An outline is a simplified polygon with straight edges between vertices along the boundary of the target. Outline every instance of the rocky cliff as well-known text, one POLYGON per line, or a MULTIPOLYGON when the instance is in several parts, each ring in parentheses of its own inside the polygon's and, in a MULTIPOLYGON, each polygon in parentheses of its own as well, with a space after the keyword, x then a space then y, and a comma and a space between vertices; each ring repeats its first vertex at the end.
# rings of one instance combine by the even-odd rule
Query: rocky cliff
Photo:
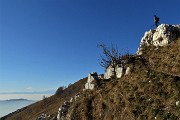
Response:
POLYGON ((178 38, 179 36, 180 25, 175 25, 161 24, 161 25, 156 28, 156 29, 145 32, 145 33, 141 40, 140 47, 138 49, 137 54, 140 55, 144 53, 142 53, 143 49, 147 49, 144 47, 147 46, 152 45, 157 47, 161 46, 165 46, 169 44, 171 42, 178 38))

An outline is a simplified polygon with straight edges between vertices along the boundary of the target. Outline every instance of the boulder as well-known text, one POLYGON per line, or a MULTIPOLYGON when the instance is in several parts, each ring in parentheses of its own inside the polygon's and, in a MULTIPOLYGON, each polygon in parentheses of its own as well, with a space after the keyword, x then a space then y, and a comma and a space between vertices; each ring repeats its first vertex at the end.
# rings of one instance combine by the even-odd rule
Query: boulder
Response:
POLYGON ((116 74, 116 78, 121 78, 123 75, 123 67, 118 65, 117 65, 115 70, 116 74))
POLYGON ((180 105, 180 101, 176 101, 176 106, 179 106, 180 105))
POLYGON ((127 67, 125 73, 125 75, 128 75, 130 72, 130 67, 127 67))
POLYGON ((90 83, 86 83, 85 85, 85 89, 88 89, 93 90, 95 86, 93 85, 95 84, 90 83))
POLYGON ((85 83, 85 89, 88 89, 93 90, 95 86, 94 82, 93 84, 92 82, 96 80, 99 80, 98 75, 96 72, 93 72, 89 74, 88 77, 87 83, 85 83))
POLYGON ((130 73, 130 67, 125 68, 122 64, 118 64, 114 69, 112 66, 109 66, 106 70, 106 72, 104 76, 105 79, 116 78, 114 77, 119 78, 120 78, 125 74, 126 75, 130 73))
POLYGON ((115 69, 110 65, 106 70, 104 77, 105 79, 109 79, 115 77, 115 69))
POLYGON ((174 25, 162 24, 158 26, 155 30, 151 30, 147 32, 145 32, 145 33, 141 40, 140 47, 136 53, 137 55, 141 55, 142 54, 142 50, 144 45, 146 46, 153 45, 157 47, 160 46, 165 46, 175 39, 177 38, 175 37, 177 37, 175 33, 178 31, 180 31, 180 25, 174 25))

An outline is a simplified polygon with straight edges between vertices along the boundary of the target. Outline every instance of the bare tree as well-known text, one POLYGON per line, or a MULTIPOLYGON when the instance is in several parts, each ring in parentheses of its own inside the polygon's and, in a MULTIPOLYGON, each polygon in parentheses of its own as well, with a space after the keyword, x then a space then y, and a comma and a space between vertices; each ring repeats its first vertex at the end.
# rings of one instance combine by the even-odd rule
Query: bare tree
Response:
POLYGON ((111 65, 114 69, 115 69, 115 68, 120 61, 120 56, 119 51, 117 47, 118 46, 114 47, 115 46, 111 45, 111 49, 107 48, 105 44, 100 44, 97 46, 103 50, 103 55, 101 55, 100 65, 106 69, 111 65))
POLYGON ((116 64, 119 62, 119 54, 117 46, 115 47, 112 45, 111 44, 111 49, 107 48, 105 44, 100 44, 97 46, 103 50, 103 55, 101 55, 100 65, 105 68, 106 68, 113 64, 115 65, 116 64))
POLYGON ((100 61, 100 65, 106 69, 110 66, 113 68, 114 74, 116 77, 116 72, 115 70, 117 65, 120 64, 123 66, 124 64, 128 63, 128 62, 130 59, 131 55, 130 55, 128 50, 125 51, 124 54, 120 54, 118 49, 117 46, 115 48, 112 44, 111 47, 112 48, 106 48, 108 47, 104 44, 99 44, 98 47, 102 49, 103 53, 100 57, 101 57, 100 61))

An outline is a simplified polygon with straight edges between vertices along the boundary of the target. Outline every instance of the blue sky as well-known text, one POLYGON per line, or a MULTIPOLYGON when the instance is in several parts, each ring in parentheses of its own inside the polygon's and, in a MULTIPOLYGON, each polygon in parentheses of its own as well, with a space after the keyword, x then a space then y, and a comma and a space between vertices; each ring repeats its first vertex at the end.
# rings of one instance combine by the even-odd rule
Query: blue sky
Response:
POLYGON ((99 57, 102 51, 97 46, 98 43, 103 43, 107 45, 111 45, 111 43, 118 46, 119 50, 127 49, 131 53, 135 53, 138 47, 144 32, 152 28, 154 14, 160 17, 160 22, 170 24, 179 24, 180 20, 180 13, 179 0, 118 0, 0 0, 0 92, 29 91, 40 91, 44 90, 55 89, 63 85, 67 85, 87 76, 89 72, 96 71, 103 74, 104 70, 99 64, 99 57))

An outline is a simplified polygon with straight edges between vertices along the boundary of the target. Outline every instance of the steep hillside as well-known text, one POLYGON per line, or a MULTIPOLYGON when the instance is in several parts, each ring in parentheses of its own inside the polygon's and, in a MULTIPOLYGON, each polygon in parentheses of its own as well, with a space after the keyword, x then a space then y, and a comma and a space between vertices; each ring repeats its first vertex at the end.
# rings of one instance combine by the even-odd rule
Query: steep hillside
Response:
POLYGON ((180 76, 180 36, 179 38, 175 40, 166 46, 155 48, 157 47, 152 46, 152 45, 147 47, 143 52, 143 56, 148 60, 152 68, 153 69, 160 72, 166 73, 170 75, 180 76))
POLYGON ((125 75, 118 79, 105 79, 98 82, 98 86, 93 90, 85 90, 80 97, 76 102, 72 103, 68 111, 68 114, 64 117, 62 117, 62 120, 69 118, 72 120, 155 120, 153 119, 162 120, 180 120, 180 55, 180 29, 174 29, 174 26, 168 25, 161 25, 160 27, 153 31, 150 36, 145 35, 149 43, 145 45, 143 42, 141 45, 141 54, 132 56, 127 59, 131 59, 129 63, 125 64, 131 68, 130 74, 125 75), (151 42, 152 39, 155 42, 151 42), (172 34, 170 33, 175 32, 172 34))
POLYGON ((164 73, 151 69, 145 61, 135 56, 135 61, 131 65, 133 69, 132 69, 130 74, 121 78, 108 81, 103 81, 100 83, 100 87, 92 91, 87 91, 83 93, 78 101, 73 104, 70 109, 71 117, 72 120, 138 120, 151 120, 155 119, 162 120, 168 120, 166 119, 176 120, 180 119, 180 105, 178 101, 180 101, 180 77, 175 76, 164 73))
POLYGON ((161 25, 155 29, 145 33, 145 35, 142 39, 140 47, 137 54, 121 59, 123 61, 129 61, 124 65, 116 70, 123 71, 119 78, 109 78, 109 76, 105 79, 93 79, 93 81, 89 80, 91 77, 91 73, 88 78, 85 78, 70 86, 67 89, 59 91, 60 94, 51 97, 26 107, 23 109, 5 117, 3 120, 33 120, 39 116, 43 113, 50 115, 52 115, 46 118, 48 120, 56 120, 58 114, 60 120, 155 120, 153 119, 162 120, 180 120, 180 25, 176 26, 168 25, 161 25), (128 74, 124 73, 123 70, 128 68, 128 74), (87 87, 85 90, 84 88, 86 82, 87 87), (60 105, 62 107, 59 109, 60 105))
POLYGON ((60 105, 64 103, 64 101, 68 100, 73 96, 74 96, 81 91, 84 87, 84 85, 87 80, 87 78, 84 78, 71 85, 60 93, 56 95, 54 95, 50 97, 33 104, 16 111, 15 112, 4 117, 0 119, 1 120, 33 120, 38 117, 42 115, 42 113, 46 113, 47 115, 51 115, 51 119, 52 118, 57 116, 57 112, 59 108, 60 105))

